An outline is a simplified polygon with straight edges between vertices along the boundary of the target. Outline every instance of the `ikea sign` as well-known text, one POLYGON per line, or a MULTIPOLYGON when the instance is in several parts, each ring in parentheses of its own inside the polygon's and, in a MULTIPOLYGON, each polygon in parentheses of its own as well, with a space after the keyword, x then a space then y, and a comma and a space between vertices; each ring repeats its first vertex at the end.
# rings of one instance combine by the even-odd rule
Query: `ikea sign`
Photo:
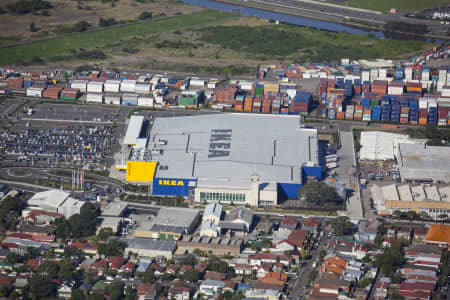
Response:
POLYGON ((153 195, 170 196, 183 196, 185 197, 189 195, 189 190, 195 188, 196 184, 196 179, 190 179, 168 178, 159 178, 155 177, 153 180, 153 186, 152 193, 153 195))
POLYGON ((158 182, 159 185, 166 186, 184 186, 184 181, 182 180, 175 180, 163 179, 159 179, 158 182))

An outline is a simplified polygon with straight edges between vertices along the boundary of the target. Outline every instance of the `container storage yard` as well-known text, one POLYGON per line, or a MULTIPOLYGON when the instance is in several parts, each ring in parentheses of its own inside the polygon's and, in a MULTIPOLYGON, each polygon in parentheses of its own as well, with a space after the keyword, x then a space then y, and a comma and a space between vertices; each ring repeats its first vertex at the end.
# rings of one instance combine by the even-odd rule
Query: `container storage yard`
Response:
POLYGON ((22 72, 7 68, 1 68, 0 94, 11 94, 25 95, 29 97, 66 100, 113 105, 140 106, 148 108, 175 107, 195 109, 204 108, 250 113, 287 115, 292 114, 310 115, 314 111, 313 117, 321 118, 367 122, 382 122, 415 125, 429 125, 446 126, 450 124, 449 114, 450 108, 450 72, 448 67, 444 66, 433 68, 425 64, 428 60, 448 55, 450 48, 440 47, 418 56, 403 65, 397 65, 388 60, 366 61, 352 61, 344 58, 340 64, 330 64, 314 63, 261 66, 260 78, 256 80, 223 80, 184 76, 142 75, 115 73, 105 73, 97 71, 76 73, 63 71, 53 72, 22 72), (316 80, 318 86, 309 90, 304 90, 302 85, 306 80, 316 80))

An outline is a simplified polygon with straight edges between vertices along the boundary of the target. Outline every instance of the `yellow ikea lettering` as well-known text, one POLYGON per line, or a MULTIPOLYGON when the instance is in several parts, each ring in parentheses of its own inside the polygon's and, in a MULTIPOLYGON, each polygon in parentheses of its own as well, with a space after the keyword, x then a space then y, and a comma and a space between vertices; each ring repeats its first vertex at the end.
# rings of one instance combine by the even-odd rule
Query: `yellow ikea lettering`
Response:
POLYGON ((172 186, 184 186, 184 182, 181 180, 160 180, 158 181, 159 185, 172 186))

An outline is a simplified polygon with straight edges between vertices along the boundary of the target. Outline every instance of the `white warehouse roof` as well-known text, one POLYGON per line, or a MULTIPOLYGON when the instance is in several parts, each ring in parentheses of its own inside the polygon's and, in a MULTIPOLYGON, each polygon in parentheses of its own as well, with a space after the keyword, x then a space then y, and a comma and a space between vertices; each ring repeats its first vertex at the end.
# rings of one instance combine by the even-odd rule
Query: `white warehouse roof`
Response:
POLYGON ((144 116, 131 116, 128 125, 125 137, 123 143, 124 144, 131 145, 135 145, 136 141, 140 134, 144 121, 144 116))
POLYGON ((397 152, 399 142, 400 143, 408 143, 419 144, 423 145, 427 140, 413 139, 409 138, 409 136, 405 135, 385 132, 379 131, 362 131, 361 134, 360 145, 361 143, 360 158, 362 160, 393 160, 397 152))
POLYGON ((450 182, 450 147, 440 146, 431 146, 407 144, 399 144, 398 151, 397 160, 399 167, 401 177, 403 181, 423 181, 450 182))
POLYGON ((229 186, 247 188, 251 175, 257 172, 262 182, 301 183, 301 166, 308 162, 318 163, 318 150, 317 129, 300 128, 300 116, 288 116, 245 114, 231 113, 233 114, 220 114, 166 118, 156 119, 151 130, 149 146, 152 150, 152 159, 159 162, 155 177, 169 178, 197 179, 197 186, 208 187, 218 187, 229 186), (156 153, 155 149, 161 150, 156 153), (164 142, 161 146, 160 141, 164 142))

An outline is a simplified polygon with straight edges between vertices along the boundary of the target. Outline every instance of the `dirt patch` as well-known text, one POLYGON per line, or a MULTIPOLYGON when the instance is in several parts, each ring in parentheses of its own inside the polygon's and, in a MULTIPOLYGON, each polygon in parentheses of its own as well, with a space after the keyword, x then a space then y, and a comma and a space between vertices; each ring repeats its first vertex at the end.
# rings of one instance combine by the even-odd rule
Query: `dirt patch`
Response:
MULTIPOLYGON (((40 38, 46 35, 44 32, 48 32, 51 36, 58 25, 71 25, 81 21, 86 21, 93 25, 97 26, 100 18, 113 18, 117 21, 124 20, 136 20, 139 15, 145 11, 152 12, 154 16, 162 14, 169 16, 177 15, 181 13, 186 14, 203 10, 202 8, 193 6, 185 5, 181 3, 175 3, 170 0, 156 0, 146 3, 140 3, 135 0, 120 0, 114 7, 109 4, 105 4, 100 1, 82 1, 80 6, 77 1, 69 0, 49 0, 54 7, 48 11, 52 16, 45 16, 29 14, 18 16, 7 14, 3 14, 0 18, 0 37, 20 36, 24 40, 40 38), (40 32, 33 33, 29 32, 30 23, 35 23, 40 32), (77 6, 83 7, 81 10, 77 6)), ((6 7, 8 3, 13 3, 17 0, 1 0, 1 7, 6 7)))

